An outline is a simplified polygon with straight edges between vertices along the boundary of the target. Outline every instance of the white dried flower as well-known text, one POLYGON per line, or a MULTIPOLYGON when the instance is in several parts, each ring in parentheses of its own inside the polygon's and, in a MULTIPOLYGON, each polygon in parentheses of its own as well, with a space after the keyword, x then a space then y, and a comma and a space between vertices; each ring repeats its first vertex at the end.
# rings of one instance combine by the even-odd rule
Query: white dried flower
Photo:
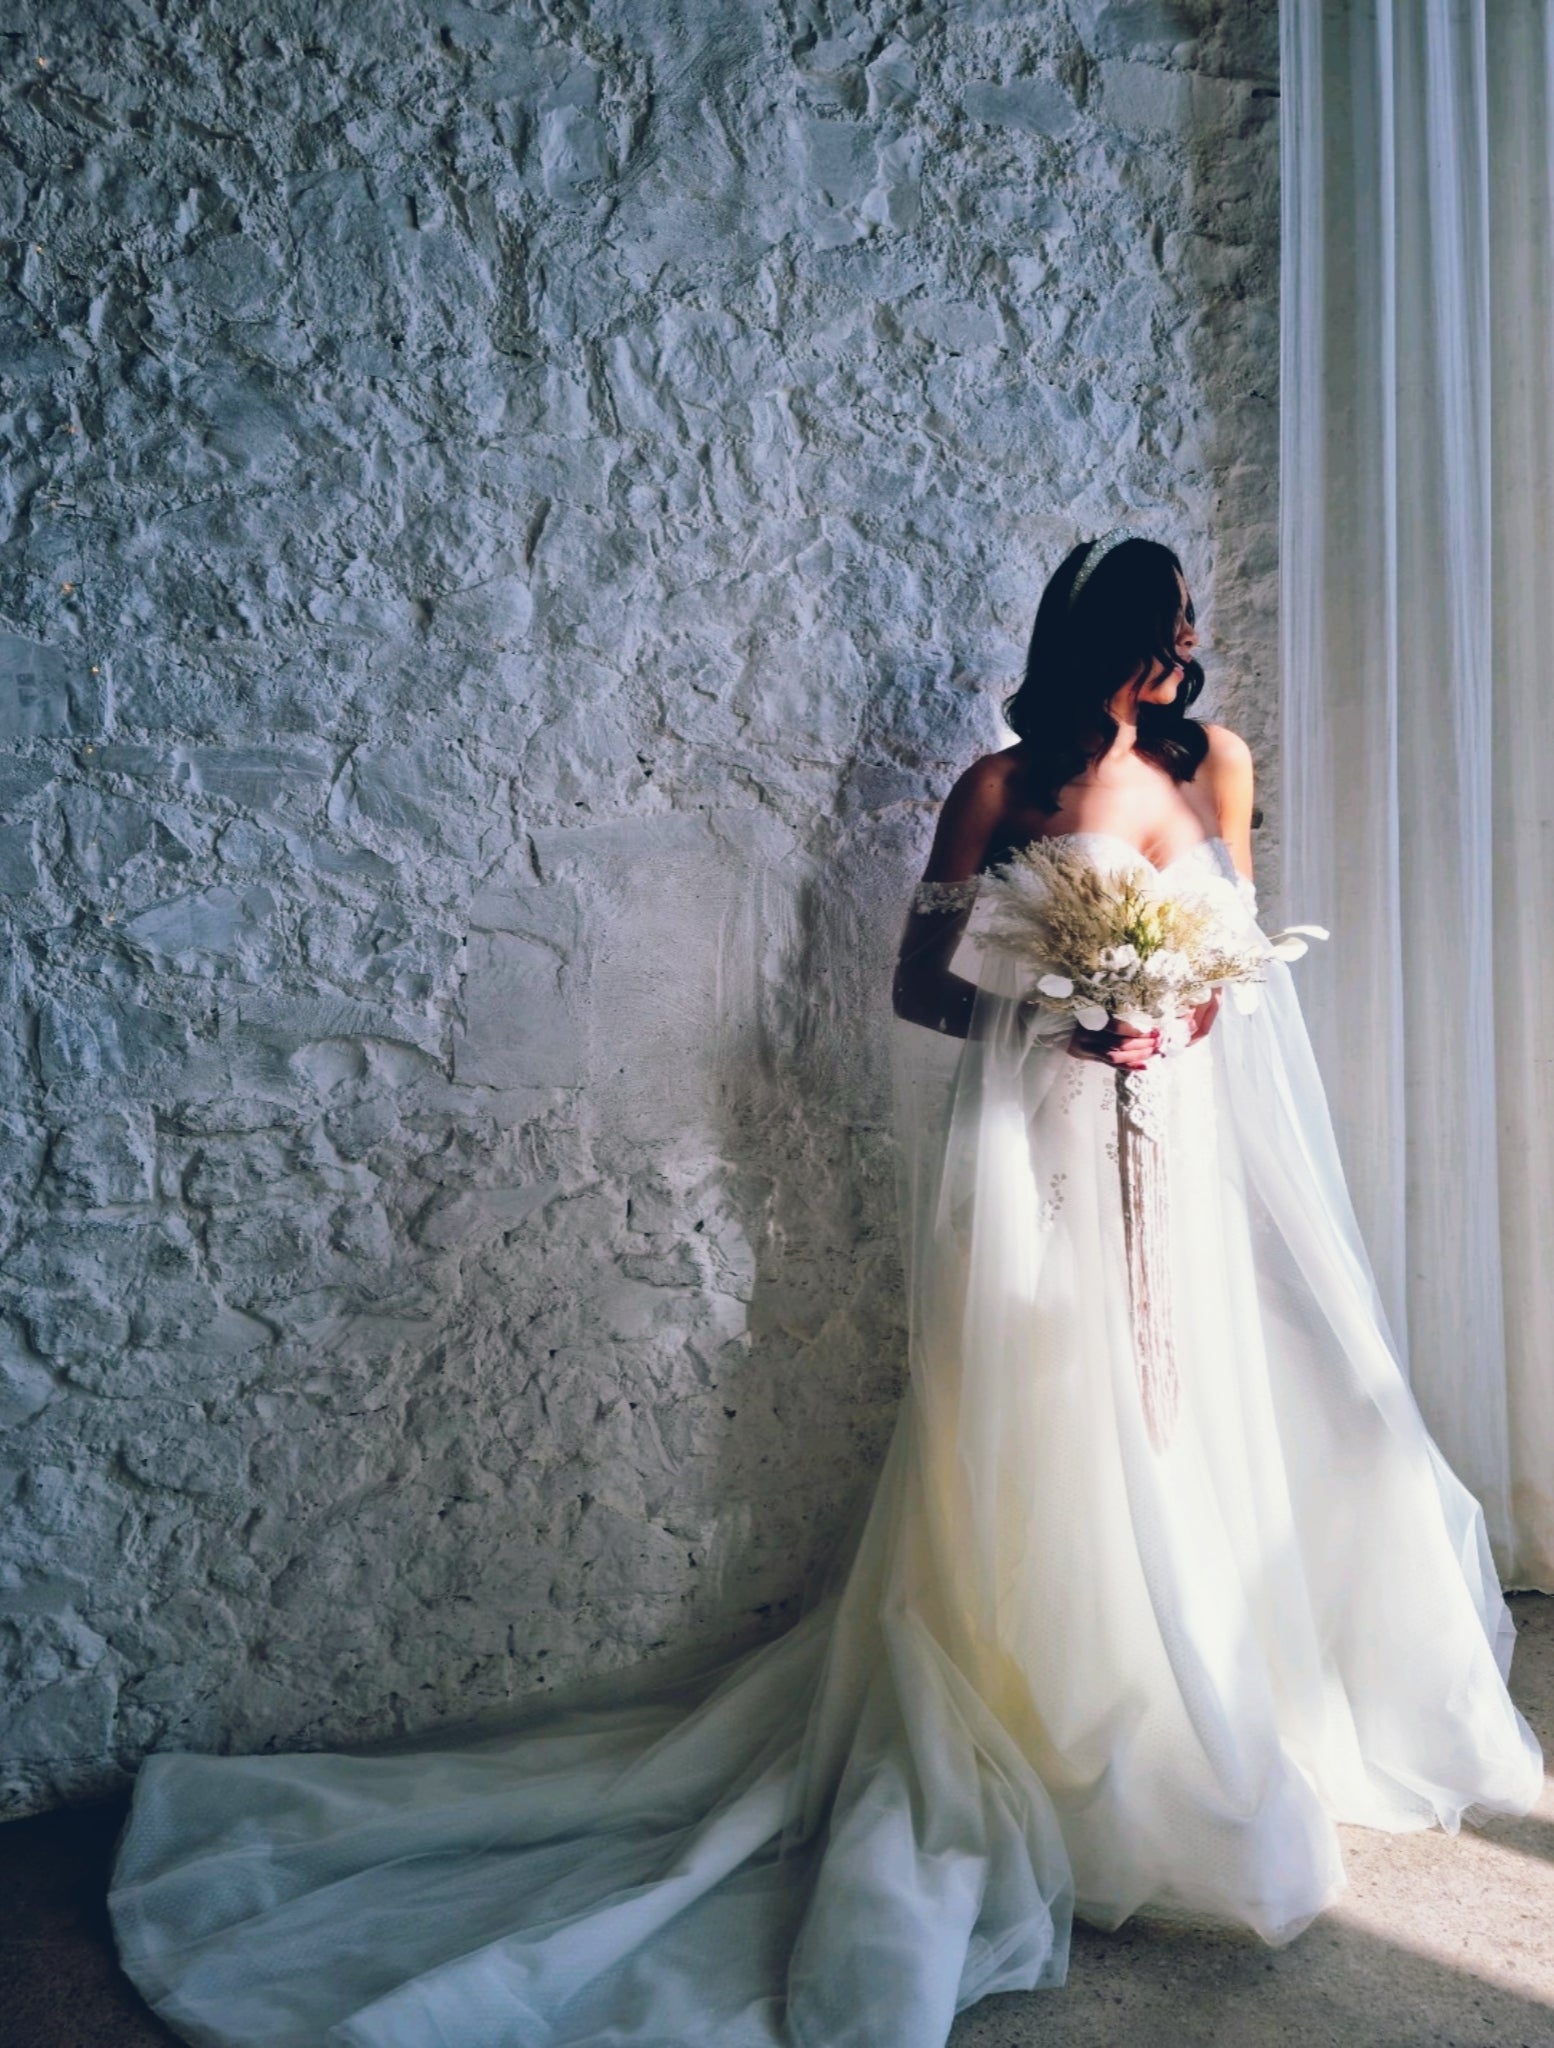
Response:
POLYGON ((1192 966, 1186 955, 1176 948, 1164 947, 1152 954, 1145 964, 1148 974, 1170 987, 1178 987, 1192 978, 1192 966))

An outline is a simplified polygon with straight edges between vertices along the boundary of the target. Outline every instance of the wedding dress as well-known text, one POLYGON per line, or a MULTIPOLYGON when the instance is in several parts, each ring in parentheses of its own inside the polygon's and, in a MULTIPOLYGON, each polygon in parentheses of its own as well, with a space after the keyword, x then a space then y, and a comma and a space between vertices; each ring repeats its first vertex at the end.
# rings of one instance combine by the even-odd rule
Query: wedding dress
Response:
MULTIPOLYGON (((1062 1983, 1072 1915, 1111 1928, 1136 1911, 1215 1918, 1285 1942, 1343 1887, 1335 1821, 1405 1830, 1530 1807, 1541 1784, 1541 1755, 1505 1688, 1513 1636, 1478 1510, 1431 1442, 1400 1372, 1349 1202, 1290 969, 1276 960, 1252 1015, 1225 1005, 1202 1040, 1159 1064, 1180 1401, 1170 1439, 1158 1450, 1143 1426, 1124 1265, 1113 1073, 1020 1024, 1013 967, 976 943, 975 909, 958 957, 980 983, 970 1041, 897 1025, 911 1377, 868 1511, 825 1597, 788 1632, 679 1691, 394 1754, 158 1755, 144 1763, 117 1856, 109 1905, 125 1969, 174 2031, 193 2043, 322 2048, 941 2048, 956 2012, 991 1992, 1062 1983)), ((1219 838, 1180 856, 1182 873, 1218 875, 1248 921, 1257 905, 1219 838)), ((1065 834, 1100 864, 1143 858, 1111 834, 1065 834)))

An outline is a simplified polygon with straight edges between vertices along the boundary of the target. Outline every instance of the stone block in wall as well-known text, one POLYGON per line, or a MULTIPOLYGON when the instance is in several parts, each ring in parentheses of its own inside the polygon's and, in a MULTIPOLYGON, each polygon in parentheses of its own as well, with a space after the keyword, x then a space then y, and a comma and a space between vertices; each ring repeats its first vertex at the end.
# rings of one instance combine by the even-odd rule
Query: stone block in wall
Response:
POLYGON ((583 1016, 570 996, 566 979, 567 963, 550 947, 519 934, 499 931, 473 931, 467 943, 463 1001, 464 1021, 453 1042, 454 1076, 460 1082, 498 1088, 571 1088, 582 1084, 587 1074, 583 1016))
POLYGON ((31 1350, 17 1321, 7 1318, 0 1322, 0 1430, 8 1430, 31 1419, 54 1399, 58 1383, 44 1361, 31 1350))
POLYGON ((232 1036, 242 1044, 261 1044, 288 1060, 304 1054, 308 1048, 339 1040, 348 1043, 378 1041, 435 1049, 441 1041, 439 1020, 398 1006, 370 1003, 328 993, 290 995, 280 991, 243 989, 238 996, 230 1023, 232 1036))
POLYGON ((84 652, 36 642, 18 634, 0 631, 0 744, 95 730, 100 723, 104 690, 101 674, 93 676, 91 657, 84 652))
POLYGON ((1028 133, 1060 138, 1069 134, 1079 125, 1080 117, 1071 95, 1054 79, 1035 77, 1015 80, 1007 84, 975 82, 966 86, 963 103, 967 114, 977 123, 1020 130, 1028 133))
POLYGON ((157 1490, 194 1494, 217 1494, 237 1497, 246 1460, 246 1448, 239 1434, 231 1427, 190 1426, 188 1417, 171 1408, 165 1414, 162 1427, 140 1430, 122 1439, 118 1452, 126 1469, 144 1485, 157 1490))
POLYGON ((444 1189, 434 1196, 418 1215, 412 1228, 416 1242, 432 1249, 474 1249, 517 1228, 542 1208, 559 1191, 560 1181, 553 1177, 532 1183, 471 1189, 444 1189))
POLYGON ((220 885, 156 902, 123 922, 122 931, 126 940, 149 955, 184 971, 212 968, 218 962, 230 959, 258 978, 274 963, 264 929, 275 908, 271 891, 256 883, 239 890, 220 885))
POLYGON ((37 1061, 44 1083, 51 1086, 146 1077, 152 1069, 187 1047, 189 1029, 174 1016, 149 1004, 93 990, 79 992, 68 1002, 52 996, 42 999, 37 1008, 37 1061))
MULTIPOLYGON (((53 1292, 28 1294, 23 1303, 24 1323, 32 1344, 40 1354, 64 1369, 121 1352, 130 1337, 130 1318, 123 1304, 86 1291, 74 1292, 63 1289, 53 1292)), ((88 1270, 80 1273, 80 1281, 88 1284, 95 1276, 88 1270)))
POLYGON ((42 876, 36 845, 36 827, 27 820, 0 826, 0 894, 15 897, 28 895, 39 886, 42 876))
POLYGON ((569 885, 578 906, 577 981, 587 994, 585 1050, 590 1109, 632 1137, 674 1136, 703 1126, 721 1091, 742 1092, 749 1084, 742 1070, 772 1056, 760 1026, 780 1009, 802 940, 796 925, 798 896, 809 872, 787 828, 768 810, 727 808, 536 832, 532 844, 545 881, 569 885))
POLYGON ((68 855, 80 874, 95 881, 119 875, 136 857, 153 852, 158 846, 157 805, 148 797, 129 797, 78 782, 67 785, 60 795, 58 813, 64 823, 68 855))
POLYGON ((247 744, 239 746, 188 746, 171 751, 167 760, 171 780, 195 794, 215 797, 242 810, 260 814, 304 809, 323 798, 332 770, 332 755, 322 748, 298 744, 247 744))
POLYGON ((0 1718, 0 1757, 21 1759, 43 1755, 61 1766, 99 1764, 107 1753, 117 1701, 117 1688, 108 1678, 92 1674, 56 1680, 16 1702, 13 1710, 0 1718))
POLYGON ((336 781, 329 800, 330 823, 349 830, 365 821, 381 833, 386 850, 411 850, 418 859, 432 848, 468 860, 486 858, 512 835, 505 825, 505 796, 493 775, 481 768, 455 740, 447 744, 430 743, 357 749, 336 781))
POLYGON ((92 1207, 143 1203, 151 1199, 155 1144, 148 1114, 143 1111, 112 1111, 73 1118, 56 1133, 48 1154, 48 1177, 53 1194, 69 1202, 92 1207))

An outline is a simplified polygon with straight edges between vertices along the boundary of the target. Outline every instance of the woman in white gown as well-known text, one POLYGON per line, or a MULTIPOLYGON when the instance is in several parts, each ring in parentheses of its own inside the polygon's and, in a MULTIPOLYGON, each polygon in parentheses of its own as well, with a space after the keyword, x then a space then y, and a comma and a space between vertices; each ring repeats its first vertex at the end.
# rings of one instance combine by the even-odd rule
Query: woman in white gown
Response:
POLYGON ((1072 1915, 1110 1928, 1137 1911, 1205 1916, 1287 1941, 1342 1889, 1336 1821, 1406 1830, 1530 1807, 1542 1782, 1539 1749, 1505 1689, 1513 1636, 1478 1509, 1434 1448, 1400 1373, 1348 1197, 1289 969, 1273 961, 1259 1009, 1204 1005, 1188 1048, 1157 1062, 1180 1407, 1158 1448, 1140 1404, 1118 1178, 1113 1072, 1155 1052, 1138 1034, 1043 1031, 1010 964, 975 945, 977 877, 1028 839, 1062 836, 1099 864, 1224 878, 1251 923, 1251 768, 1244 743, 1187 715, 1201 686, 1190 597, 1174 553, 1117 532, 1069 554, 1043 593, 1024 684, 1008 710, 1021 744, 975 764, 951 792, 901 946, 896 1029, 910 1316, 910 1383, 867 1515, 825 1598, 785 1635, 672 1692, 392 1754, 157 1755, 141 1768, 109 1899, 124 1967, 175 2032, 191 2042, 274 2048, 941 2048, 956 2012, 992 1991, 1062 1983, 1072 1915))

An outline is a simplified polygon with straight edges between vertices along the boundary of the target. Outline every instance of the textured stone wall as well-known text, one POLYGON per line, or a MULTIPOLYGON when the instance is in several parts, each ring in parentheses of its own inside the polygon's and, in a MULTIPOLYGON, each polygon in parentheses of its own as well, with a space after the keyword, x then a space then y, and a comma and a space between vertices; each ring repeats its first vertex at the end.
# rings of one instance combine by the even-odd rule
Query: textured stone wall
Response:
POLYGON ((312 1745, 422 1729, 669 1646, 731 1644, 780 1628, 867 1491, 903 1380, 886 1084, 885 982, 905 896, 949 780, 999 733, 1041 582, 1075 538, 1133 513, 1184 550, 1205 625, 1215 711, 1248 733, 1273 796, 1277 157, 1276 4, 557 0, 485 7, 432 0, 41 0, 4 31, 0 344, 0 885, 9 934, 0 1050, 2 1775, 12 1811, 105 1789, 148 1747, 312 1745))

